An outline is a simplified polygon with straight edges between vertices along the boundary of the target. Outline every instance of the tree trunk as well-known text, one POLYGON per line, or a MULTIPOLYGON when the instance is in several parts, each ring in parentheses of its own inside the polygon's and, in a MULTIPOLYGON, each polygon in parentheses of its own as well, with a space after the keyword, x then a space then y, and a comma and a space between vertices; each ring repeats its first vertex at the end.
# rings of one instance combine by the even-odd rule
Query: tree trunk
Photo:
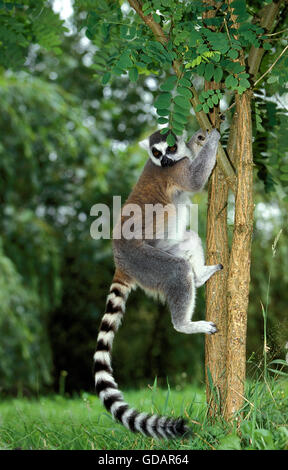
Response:
POLYGON ((246 366, 246 344, 247 314, 249 293, 252 231, 253 227, 253 166, 252 143, 251 100, 251 92, 247 91, 242 96, 236 95, 236 111, 234 116, 237 136, 235 157, 237 166, 237 180, 235 200, 235 213, 233 237, 230 257, 229 272, 227 284, 228 316, 227 349, 227 365, 226 370, 227 382, 224 415, 227 420, 231 419, 235 412, 239 411, 243 403, 246 366))
MULTIPOLYGON (((206 386, 206 394, 210 417, 222 412, 222 405, 225 398, 226 376, 226 350, 227 328, 227 279, 229 255, 227 224, 228 185, 218 164, 219 159, 217 154, 217 164, 209 180, 208 189, 208 198, 206 248, 206 264, 216 264, 221 263, 224 267, 222 271, 211 277, 206 284, 206 320, 216 322, 218 333, 214 336, 206 335, 205 342, 205 364, 206 386)), ((219 106, 215 106, 209 114, 209 117, 213 127, 220 129, 220 123, 219 106)), ((214 82, 205 82, 205 90, 221 88, 221 85, 214 82)), ((215 16, 215 10, 208 10, 203 14, 203 18, 210 18, 215 16)), ((203 0, 209 6, 215 5, 215 0, 203 0)), ((210 26, 211 31, 216 27, 210 26)))
POLYGON ((225 398, 226 377, 225 373, 226 365, 227 312, 227 300, 226 296, 227 290, 226 284, 228 271, 229 255, 227 229, 227 208, 228 188, 220 169, 216 167, 209 182, 208 197, 207 227, 206 246, 206 264, 214 264, 223 263, 224 269, 210 278, 206 285, 206 320, 215 322, 217 326, 218 331, 216 335, 210 336, 206 335, 205 348, 205 362, 206 384, 207 401, 210 407, 210 415, 214 415, 222 411, 222 405, 225 398))
MULTIPOLYGON (((229 256, 227 222, 228 186, 220 167, 217 164, 209 181, 208 190, 208 198, 206 248, 206 264, 216 264, 220 263, 224 266, 223 270, 210 278, 206 285, 206 320, 216 322, 218 333, 213 336, 206 335, 205 342, 205 364, 206 386, 206 395, 210 416, 214 416, 218 413, 222 413, 222 405, 225 398, 226 377, 225 373, 226 363, 227 314, 227 279, 229 256)), ((219 110, 216 106, 209 115, 213 127, 220 128, 219 110)), ((215 89, 220 86, 213 82, 205 82, 205 89, 215 89)))

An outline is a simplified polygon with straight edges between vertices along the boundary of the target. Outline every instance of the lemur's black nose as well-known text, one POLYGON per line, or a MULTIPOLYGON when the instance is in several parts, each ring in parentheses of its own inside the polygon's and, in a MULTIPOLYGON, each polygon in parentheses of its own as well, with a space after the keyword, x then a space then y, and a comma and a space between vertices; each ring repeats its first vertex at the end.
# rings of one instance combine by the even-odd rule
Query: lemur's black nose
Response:
POLYGON ((176 162, 170 158, 169 158, 165 155, 164 155, 161 160, 161 166, 164 167, 168 167, 173 166, 176 162))

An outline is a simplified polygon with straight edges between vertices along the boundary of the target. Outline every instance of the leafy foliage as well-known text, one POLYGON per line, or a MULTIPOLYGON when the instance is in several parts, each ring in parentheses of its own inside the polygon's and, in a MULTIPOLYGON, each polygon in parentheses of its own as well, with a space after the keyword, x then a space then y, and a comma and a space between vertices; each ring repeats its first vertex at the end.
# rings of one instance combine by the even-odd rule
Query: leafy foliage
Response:
POLYGON ((51 354, 46 330, 42 328, 43 316, 43 312, 40 299, 31 291, 27 290, 24 279, 19 274, 13 262, 3 253, 2 244, 2 240, 0 240, 0 268, 1 272, 0 281, 0 299, 1 303, 0 322, 1 339, 0 352, 1 357, 0 372, 0 391, 22 392, 28 390, 37 391, 39 384, 47 386, 51 384, 51 354))
MULTIPOLYGON (((162 80, 161 91, 154 103, 158 116, 158 123, 165 126, 166 132, 170 131, 169 142, 173 145, 174 138, 172 132, 180 136, 187 124, 191 109, 190 101, 192 94, 189 89, 194 78, 201 77, 207 81, 214 81, 219 84, 221 91, 202 91, 200 95, 200 103, 197 108, 197 112, 203 111, 208 114, 222 100, 224 91, 241 94, 253 85, 249 72, 242 63, 241 57, 248 53, 251 47, 257 48, 262 47, 267 51, 271 51, 272 45, 263 28, 251 21, 252 17, 244 0, 237 0, 230 3, 217 3, 211 6, 208 2, 199 2, 155 0, 143 2, 142 9, 145 18, 154 20, 162 29, 167 38, 165 42, 155 40, 151 31, 134 11, 125 1, 123 5, 107 0, 102 0, 91 8, 91 1, 77 0, 75 4, 77 8, 88 10, 86 36, 98 47, 94 60, 94 66, 103 84, 107 84, 113 77, 127 74, 131 82, 136 82, 141 74, 158 75, 162 80), (171 74, 171 67, 175 61, 180 64, 181 76, 177 78, 171 74), (185 80, 185 85, 181 87, 181 80, 185 80)), ((284 75, 279 80, 283 83, 288 77, 284 70, 286 64, 280 62, 281 70, 284 75)), ((273 54, 277 54, 276 47, 273 54)), ((279 79, 271 77, 274 81, 279 79)))
MULTIPOLYGON (((275 190, 277 185, 283 189, 286 194, 288 191, 288 176, 287 178, 288 169, 287 140, 286 136, 288 123, 288 117, 287 112, 283 112, 282 103, 267 100, 264 95, 255 100, 255 110, 254 119, 257 132, 254 144, 254 161, 258 170, 258 178, 264 182, 265 191, 269 193, 275 190), (273 129, 273 132, 267 133, 267 129, 273 129), (265 143, 269 143, 267 148, 265 143)), ((283 198, 288 203, 288 197, 287 195, 283 198)))
MULTIPOLYGON (((257 48, 262 47, 266 53, 262 64, 271 65, 281 50, 282 40, 275 42, 274 37, 267 34, 252 17, 253 13, 261 15, 258 11, 261 5, 251 5, 244 0, 237 0, 230 3, 218 3, 211 5, 207 2, 152 0, 142 3, 142 10, 145 18, 151 18, 162 30, 167 39, 164 43, 158 39, 129 5, 128 2, 114 2, 110 0, 101 0, 95 3, 89 0, 75 0, 74 5, 76 12, 89 11, 85 21, 86 35, 96 47, 93 66, 95 76, 104 86, 125 76, 133 83, 139 82, 142 76, 156 76, 162 84, 154 102, 158 117, 158 123, 166 128, 163 132, 169 132, 168 141, 173 146, 175 135, 181 135, 188 124, 188 120, 192 110, 190 101, 193 96, 190 87, 195 78, 198 84, 200 79, 217 83, 219 90, 200 91, 200 102, 195 111, 208 114, 228 96, 230 100, 235 92, 240 94, 253 86, 249 71, 243 64, 241 58, 249 53, 251 47, 257 48), (175 61, 179 64, 182 76, 171 75, 172 66, 175 61)), ((61 53, 60 38, 65 28, 59 17, 44 0, 39 2, 24 0, 17 2, 6 1, 0 3, 1 14, 0 23, 0 46, 2 50, 0 64, 15 68, 23 65, 31 42, 38 44, 57 54, 61 53)), ((267 77, 267 85, 284 89, 287 82, 288 58, 284 55, 267 77)), ((268 190, 275 188, 274 179, 263 158, 261 162, 263 170, 259 174, 268 190), (264 173, 270 176, 263 178, 264 173)), ((261 114, 262 105, 256 109, 256 130, 260 130, 261 122, 264 118, 261 114)), ((277 182, 285 185, 285 173, 277 182)), ((284 32, 287 19, 283 19, 281 25, 284 32)))
POLYGON ((17 0, 16 2, 4 0, 0 2, 0 66, 16 69, 20 68, 25 62, 28 50, 31 43, 38 44, 47 49, 59 54, 61 50, 59 47, 61 34, 67 29, 63 26, 63 22, 47 3, 45 0, 17 0))
POLYGON ((59 234, 69 215, 63 212, 63 206, 71 204, 71 177, 80 182, 83 177, 77 168, 77 164, 91 144, 89 138, 90 134, 86 128, 80 124, 83 119, 83 113, 64 91, 62 97, 59 88, 44 83, 38 79, 33 80, 23 73, 18 76, 1 77, 0 85, 2 119, 0 125, 2 140, 0 148, 1 212, 1 232, 3 239, 1 246, 1 279, 2 311, 0 325, 1 336, 5 337, 6 359, 1 362, 2 367, 1 374, 5 379, 1 387, 6 391, 26 388, 34 390, 46 384, 51 384, 51 358, 47 327, 47 313, 59 305, 62 284, 60 274, 61 255, 60 253, 61 241, 59 234), (75 128, 73 137, 67 125, 68 118, 75 128), (67 174, 66 167, 71 168, 67 174))

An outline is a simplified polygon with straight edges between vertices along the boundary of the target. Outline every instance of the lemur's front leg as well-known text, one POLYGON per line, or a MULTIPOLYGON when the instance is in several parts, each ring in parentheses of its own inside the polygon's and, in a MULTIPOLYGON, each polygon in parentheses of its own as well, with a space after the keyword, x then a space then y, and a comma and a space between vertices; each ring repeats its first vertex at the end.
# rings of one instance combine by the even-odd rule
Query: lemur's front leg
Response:
POLYGON ((191 186, 190 189, 192 192, 196 192, 201 191, 208 179, 215 165, 216 161, 216 157, 219 139, 220 139, 220 133, 215 129, 213 129, 210 134, 206 137, 206 141, 196 157, 192 161, 189 169, 191 186))

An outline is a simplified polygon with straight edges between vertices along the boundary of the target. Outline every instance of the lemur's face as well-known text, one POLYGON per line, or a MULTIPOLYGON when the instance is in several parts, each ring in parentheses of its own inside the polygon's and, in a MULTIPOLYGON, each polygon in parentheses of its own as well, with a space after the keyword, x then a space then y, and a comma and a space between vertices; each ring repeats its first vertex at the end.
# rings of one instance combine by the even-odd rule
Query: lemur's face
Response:
POLYGON ((141 142, 140 141, 140 145, 147 150, 151 159, 155 165, 165 167, 173 166, 176 162, 185 157, 191 157, 191 151, 186 145, 183 139, 180 139, 175 136, 176 142, 173 146, 169 146, 166 141, 167 137, 167 134, 164 135, 157 131, 148 138, 141 142))

